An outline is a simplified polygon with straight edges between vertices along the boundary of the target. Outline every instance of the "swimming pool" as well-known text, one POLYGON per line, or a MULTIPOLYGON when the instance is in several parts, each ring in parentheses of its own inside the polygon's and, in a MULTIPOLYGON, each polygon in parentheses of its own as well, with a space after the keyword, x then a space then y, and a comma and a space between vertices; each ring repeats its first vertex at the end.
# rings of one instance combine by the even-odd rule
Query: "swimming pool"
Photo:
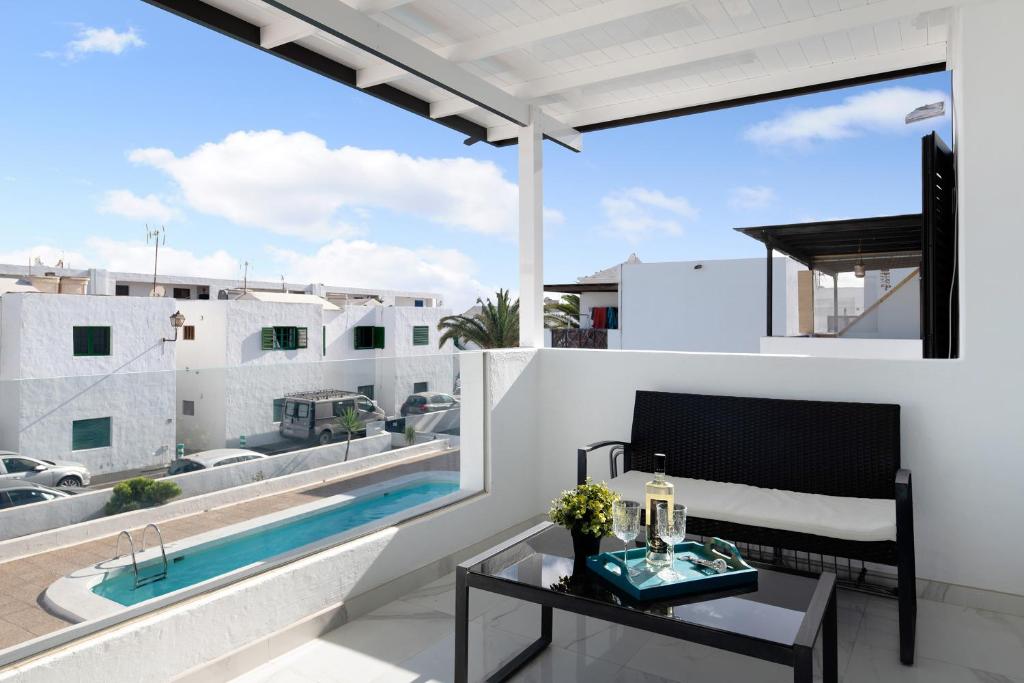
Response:
MULTIPOLYGON (((175 552, 168 546, 168 570, 166 578, 136 588, 134 574, 129 565, 105 573, 104 578, 90 587, 93 594, 125 606, 129 606, 182 589, 342 533, 386 518, 458 491, 460 485, 455 481, 428 480, 411 483, 353 498, 339 504, 244 531, 175 552)), ((139 563, 139 576, 144 578, 162 570, 162 561, 156 557, 139 563)))

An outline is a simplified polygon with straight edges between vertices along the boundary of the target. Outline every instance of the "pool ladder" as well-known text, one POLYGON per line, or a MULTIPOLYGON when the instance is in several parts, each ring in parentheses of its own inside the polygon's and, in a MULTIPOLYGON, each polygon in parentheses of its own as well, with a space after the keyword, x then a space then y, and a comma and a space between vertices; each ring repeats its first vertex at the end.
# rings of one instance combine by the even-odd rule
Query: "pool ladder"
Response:
POLYGON ((154 530, 159 541, 162 560, 162 570, 147 576, 140 576, 134 544, 130 532, 126 530, 121 531, 116 540, 114 561, 123 556, 119 553, 121 537, 127 538, 131 555, 134 584, 134 588, 136 588, 165 579, 168 573, 168 563, 161 531, 155 523, 149 523, 143 528, 140 552, 144 552, 146 548, 146 535, 150 527, 154 530))

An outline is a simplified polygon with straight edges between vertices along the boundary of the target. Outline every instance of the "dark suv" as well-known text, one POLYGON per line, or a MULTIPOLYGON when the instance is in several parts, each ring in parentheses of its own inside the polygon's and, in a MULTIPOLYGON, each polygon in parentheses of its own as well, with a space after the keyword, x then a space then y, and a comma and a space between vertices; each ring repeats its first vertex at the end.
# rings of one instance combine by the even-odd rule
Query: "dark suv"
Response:
POLYGON ((459 400, 450 395, 436 392, 420 392, 409 396, 401 407, 400 412, 402 416, 422 414, 450 410, 459 406, 459 400))

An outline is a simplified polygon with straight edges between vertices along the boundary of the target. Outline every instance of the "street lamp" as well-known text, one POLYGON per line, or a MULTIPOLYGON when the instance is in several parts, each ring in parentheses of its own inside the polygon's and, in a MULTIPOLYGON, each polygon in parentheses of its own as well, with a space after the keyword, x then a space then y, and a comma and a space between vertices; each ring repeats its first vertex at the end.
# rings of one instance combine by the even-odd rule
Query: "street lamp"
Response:
POLYGON ((180 311, 176 311, 173 315, 170 316, 170 321, 174 329, 174 337, 169 339, 167 338, 163 338, 162 342, 173 342, 177 341, 178 331, 184 325, 185 317, 180 311))

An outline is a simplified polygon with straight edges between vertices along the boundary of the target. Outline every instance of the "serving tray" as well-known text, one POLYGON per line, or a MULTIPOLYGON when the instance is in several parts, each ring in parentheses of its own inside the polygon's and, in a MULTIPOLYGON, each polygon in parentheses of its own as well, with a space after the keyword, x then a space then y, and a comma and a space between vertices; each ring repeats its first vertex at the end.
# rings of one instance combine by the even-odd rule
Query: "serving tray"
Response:
POLYGON ((675 545, 674 568, 681 578, 674 580, 667 580, 659 576, 659 571, 648 567, 646 561, 646 548, 634 548, 627 551, 606 552, 586 558, 587 568, 612 585, 636 600, 655 600, 706 592, 712 592, 757 584, 757 570, 744 561, 735 545, 721 539, 713 538, 703 544, 696 542, 685 542, 675 545), (726 562, 727 570, 723 573, 718 573, 713 569, 696 565, 683 558, 690 555, 709 561, 720 559, 726 562), (629 577, 627 568, 637 571, 637 575, 629 577))

